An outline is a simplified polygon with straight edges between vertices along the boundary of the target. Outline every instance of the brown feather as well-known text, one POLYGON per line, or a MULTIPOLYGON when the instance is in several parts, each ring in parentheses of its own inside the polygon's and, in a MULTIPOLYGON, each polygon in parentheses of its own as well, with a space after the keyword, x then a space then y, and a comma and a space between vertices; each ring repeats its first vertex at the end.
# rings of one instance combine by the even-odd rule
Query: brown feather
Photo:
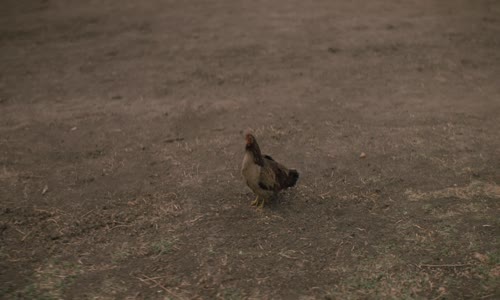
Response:
POLYGON ((288 171, 288 169, 282 165, 272 160, 265 158, 264 161, 264 169, 269 168, 272 173, 274 173, 274 190, 278 191, 283 189, 287 187, 288 171))
POLYGON ((246 134, 246 153, 242 169, 242 173, 247 184, 257 193, 275 193, 279 191, 295 185, 299 175, 297 171, 292 169, 289 169, 277 162, 271 157, 267 155, 262 155, 260 149, 254 136, 250 134, 246 134), (250 166, 253 164, 256 168, 258 166, 258 171, 250 166))

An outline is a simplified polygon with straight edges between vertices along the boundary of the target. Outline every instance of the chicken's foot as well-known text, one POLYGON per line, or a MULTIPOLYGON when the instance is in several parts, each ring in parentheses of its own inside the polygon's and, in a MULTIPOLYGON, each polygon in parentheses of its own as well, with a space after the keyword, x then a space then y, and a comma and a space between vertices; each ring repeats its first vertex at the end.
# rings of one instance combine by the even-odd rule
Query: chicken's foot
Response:
POLYGON ((263 209, 265 203, 265 199, 262 199, 262 200, 258 205, 257 207, 261 209, 263 209))
POLYGON ((251 206, 258 206, 259 204, 259 196, 257 196, 253 202, 252 201, 251 206))

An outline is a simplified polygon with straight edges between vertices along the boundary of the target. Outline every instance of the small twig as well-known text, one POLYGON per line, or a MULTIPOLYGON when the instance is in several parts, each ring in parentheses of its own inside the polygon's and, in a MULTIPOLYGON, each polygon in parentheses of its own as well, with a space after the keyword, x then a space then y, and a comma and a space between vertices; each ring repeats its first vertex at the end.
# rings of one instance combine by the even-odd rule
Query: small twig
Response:
POLYGON ((416 224, 414 224, 412 225, 422 230, 427 231, 426 229, 416 224))
POLYGON ((45 195, 48 191, 49 190, 48 185, 45 185, 41 192, 42 195, 45 195))
POLYGON ((417 265, 420 269, 422 267, 433 268, 450 267, 461 267, 472 266, 472 264, 434 264, 421 264, 417 265))
POLYGON ((291 256, 289 255, 285 253, 287 252, 296 252, 292 250, 288 250, 286 251, 282 251, 279 253, 277 254, 279 255, 289 259, 299 259, 296 257, 291 256))
POLYGON ((297 259, 295 258, 290 256, 283 253, 278 253, 278 255, 282 256, 289 259, 297 259))
POLYGON ((285 221, 286 219, 283 217, 278 215, 276 215, 271 217, 278 219, 285 221))
POLYGON ((52 215, 53 213, 53 212, 48 210, 36 208, 33 209, 38 212, 42 212, 52 215))
POLYGON ((80 215, 80 219, 84 218, 86 216, 96 210, 94 209, 91 210, 81 216, 80 215))
POLYGON ((24 236, 27 234, 14 226, 11 227, 13 228, 24 236))
POLYGON ((147 281, 137 276, 135 276, 137 279, 146 284, 147 284, 147 281))
POLYGON ((111 230, 121 227, 129 227, 133 225, 125 225, 119 224, 121 225, 117 225, 113 227, 109 228, 109 230, 111 230))
POLYGON ((443 297, 445 293, 441 293, 436 297, 431 300, 437 300, 442 297, 443 297))
POLYGON ((196 216, 194 219, 186 221, 186 223, 188 223, 193 224, 205 216, 203 215, 198 215, 200 216, 196 216))
POLYGON ((142 281, 145 282, 149 280, 153 280, 160 279, 165 277, 167 276, 165 276, 149 277, 145 275, 142 275, 147 278, 145 279, 138 278, 142 281))
POLYGON ((178 197, 178 195, 177 194, 173 192, 170 192, 168 193, 164 196, 168 196, 173 195, 175 198, 176 200, 178 197))
POLYGON ((149 285, 147 282, 148 281, 152 281, 155 285, 151 287, 156 287, 156 286, 162 289, 172 296, 177 299, 181 299, 183 298, 168 289, 159 283, 159 282, 155 279, 159 277, 151 278, 145 275, 142 275, 146 278, 144 279, 136 276, 136 278, 140 280, 140 281, 149 285))
POLYGON ((53 218, 51 218, 49 219, 46 220, 54 223, 59 227, 59 223, 53 218))
POLYGON ((327 196, 332 192, 331 191, 318 195, 324 200, 326 196, 327 196))
POLYGON ((23 237, 21 240, 21 241, 25 241, 26 238, 31 234, 33 230, 31 231, 30 231, 25 235, 23 237))
POLYGON ((340 250, 341 250, 341 246, 340 245, 337 251, 336 252, 336 256, 335 254, 336 258, 338 258, 340 250))

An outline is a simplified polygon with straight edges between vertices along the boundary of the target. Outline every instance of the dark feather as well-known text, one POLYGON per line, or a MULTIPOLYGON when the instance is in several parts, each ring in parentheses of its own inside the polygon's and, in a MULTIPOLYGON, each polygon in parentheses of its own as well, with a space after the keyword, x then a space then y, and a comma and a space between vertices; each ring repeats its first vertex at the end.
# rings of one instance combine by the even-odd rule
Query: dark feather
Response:
POLYGON ((263 168, 261 172, 260 180, 258 184, 260 188, 270 191, 279 191, 286 188, 293 187, 296 183, 299 177, 299 173, 293 169, 288 170, 287 168, 277 162, 265 159, 265 163, 263 168))
POLYGON ((286 183, 286 187, 293 187, 296 183, 299 177, 299 173, 295 170, 294 169, 290 169, 288 175, 288 177, 286 183))
POLYGON ((274 161, 274 160, 271 156, 267 155, 264 155, 264 159, 265 158, 269 160, 274 161))
MULTIPOLYGON (((247 174, 245 178, 250 187, 249 181, 253 182, 253 184, 257 184, 259 188, 266 191, 275 192, 294 186, 298 179, 299 175, 297 171, 292 169, 289 169, 277 162, 269 155, 262 155, 260 149, 254 136, 250 134, 246 134, 246 150, 248 155, 250 153, 253 163, 261 167, 259 176, 247 174)), ((245 168, 241 170, 244 172, 245 168)))
POLYGON ((274 190, 274 188, 266 185, 262 182, 259 182, 258 184, 260 188, 264 189, 262 190, 266 190, 270 191, 274 190))

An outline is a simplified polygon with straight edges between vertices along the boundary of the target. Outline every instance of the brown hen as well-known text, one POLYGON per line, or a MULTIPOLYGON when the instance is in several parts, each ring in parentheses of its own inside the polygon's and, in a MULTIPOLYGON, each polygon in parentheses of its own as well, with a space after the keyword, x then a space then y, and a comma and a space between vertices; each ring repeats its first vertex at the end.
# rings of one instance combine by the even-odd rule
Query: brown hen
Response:
POLYGON ((296 170, 287 168, 277 162, 271 157, 267 155, 262 155, 258 144, 255 138, 252 134, 246 134, 245 139, 246 139, 245 154, 243 160, 241 172, 247 186, 257 195, 256 199, 252 202, 252 206, 257 206, 261 208, 264 206, 266 200, 268 200, 277 194, 281 190, 294 186, 298 180, 299 174, 296 170))

